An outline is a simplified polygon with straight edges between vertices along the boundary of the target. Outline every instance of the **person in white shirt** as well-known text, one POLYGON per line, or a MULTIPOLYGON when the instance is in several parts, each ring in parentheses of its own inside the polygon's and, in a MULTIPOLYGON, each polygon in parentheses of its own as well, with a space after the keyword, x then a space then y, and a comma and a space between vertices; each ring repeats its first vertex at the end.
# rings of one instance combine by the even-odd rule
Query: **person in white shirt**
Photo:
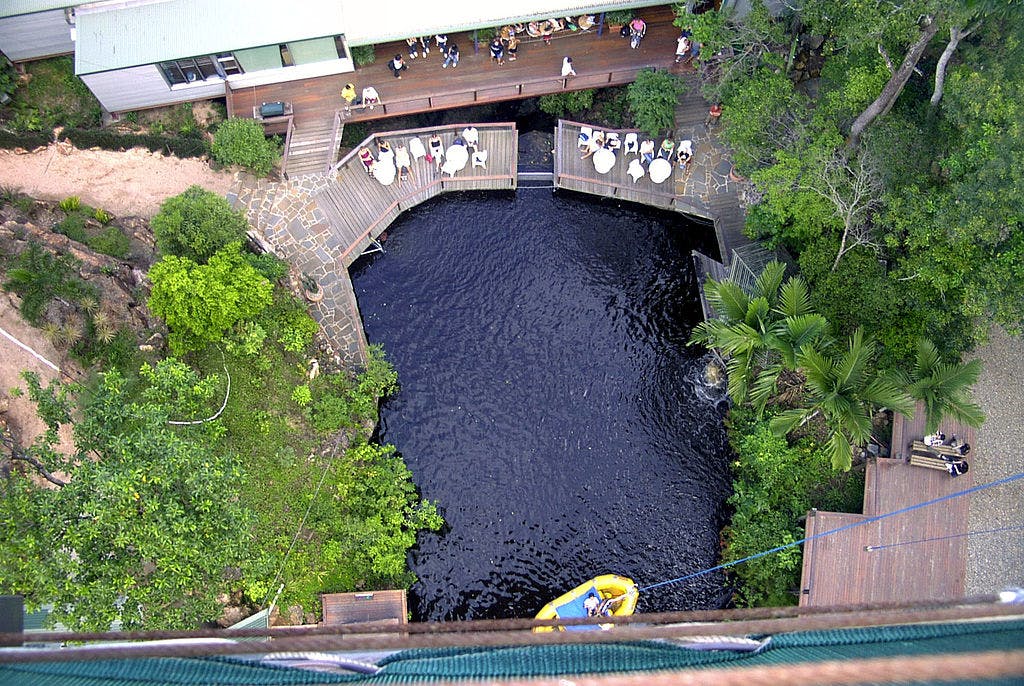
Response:
POLYGON ((564 56, 562 64, 561 75, 563 77, 576 76, 576 73, 574 69, 572 58, 568 56, 564 56))

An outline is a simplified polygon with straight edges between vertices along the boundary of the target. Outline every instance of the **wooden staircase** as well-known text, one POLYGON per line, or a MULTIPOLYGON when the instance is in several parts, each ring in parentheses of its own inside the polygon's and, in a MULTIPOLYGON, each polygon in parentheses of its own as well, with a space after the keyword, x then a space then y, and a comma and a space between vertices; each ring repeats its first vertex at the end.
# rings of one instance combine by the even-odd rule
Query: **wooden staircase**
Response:
POLYGON ((335 162, 340 142, 342 126, 337 118, 333 122, 311 123, 304 124, 302 128, 296 127, 290 138, 284 172, 287 178, 296 178, 310 174, 323 174, 335 162))

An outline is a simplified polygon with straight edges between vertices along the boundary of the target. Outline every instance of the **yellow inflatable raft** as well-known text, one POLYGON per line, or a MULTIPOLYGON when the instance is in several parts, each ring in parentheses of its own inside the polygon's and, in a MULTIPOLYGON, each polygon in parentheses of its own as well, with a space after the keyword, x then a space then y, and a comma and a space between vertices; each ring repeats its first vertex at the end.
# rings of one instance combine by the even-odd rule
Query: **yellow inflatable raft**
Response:
MULTIPOLYGON (((632 579, 614 574, 606 574, 587 581, 545 605, 536 616, 537 619, 584 618, 595 615, 589 613, 586 605, 588 595, 595 594, 599 602, 597 614, 607 616, 628 616, 634 613, 639 597, 638 588, 632 579)), ((563 627, 536 627, 532 631, 539 632, 574 630, 592 630, 599 627, 605 629, 612 627, 608 625, 586 625, 563 627)), ((589 601, 591 605, 595 602, 589 601)))

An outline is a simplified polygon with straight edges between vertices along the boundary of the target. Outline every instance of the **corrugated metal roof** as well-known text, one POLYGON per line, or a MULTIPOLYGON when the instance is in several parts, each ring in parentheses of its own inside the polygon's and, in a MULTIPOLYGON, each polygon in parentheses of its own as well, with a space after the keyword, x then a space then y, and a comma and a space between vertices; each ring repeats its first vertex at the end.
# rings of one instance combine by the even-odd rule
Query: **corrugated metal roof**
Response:
POLYGON ((2 0, 0 3, 0 18, 15 16, 57 9, 62 9, 80 4, 69 0, 2 0))
POLYGON ((143 0, 80 8, 77 13, 76 73, 86 74, 187 57, 344 34, 352 46, 401 39, 408 36, 468 30, 539 17, 574 15, 616 8, 650 6, 651 2, 592 3, 579 0, 516 0, 511 6, 477 0, 441 0, 433 3, 420 0, 390 0, 386 5, 365 0, 303 0, 291 3, 274 0, 143 0))
POLYGON ((149 2, 80 9, 77 13, 76 73, 83 74, 154 63, 179 58, 289 42, 343 33, 341 3, 337 0, 304 0, 293 2, 274 0, 158 0, 149 2))

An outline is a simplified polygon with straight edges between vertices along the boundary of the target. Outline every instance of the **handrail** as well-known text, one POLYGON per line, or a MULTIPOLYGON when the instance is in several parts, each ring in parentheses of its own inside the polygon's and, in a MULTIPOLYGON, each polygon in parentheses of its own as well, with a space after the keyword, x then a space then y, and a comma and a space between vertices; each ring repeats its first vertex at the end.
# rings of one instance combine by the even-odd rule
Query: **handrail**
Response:
POLYGON ((288 115, 286 133, 284 144, 284 152, 282 160, 282 173, 287 179, 287 167, 290 150, 290 143, 294 129, 294 124, 293 115, 288 115))
POLYGON ((325 173, 330 173, 333 168, 333 158, 339 148, 340 142, 340 135, 342 128, 342 113, 336 109, 334 117, 334 122, 330 150, 331 152, 325 167, 325 173))
POLYGON ((424 192, 430 190, 439 185, 454 182, 460 182, 491 180, 505 180, 511 177, 504 175, 484 175, 482 176, 472 176, 441 178, 437 178, 422 186, 393 201, 379 213, 378 217, 346 248, 338 259, 343 260, 361 243, 362 243, 385 218, 389 213, 403 203, 424 192))
POLYGON ((335 164, 331 167, 328 173, 335 172, 346 164, 355 156, 362 147, 368 147, 378 137, 406 136, 412 134, 418 135, 427 132, 438 132, 450 130, 459 131, 470 126, 480 129, 504 129, 515 130, 515 124, 510 122, 489 122, 487 123, 468 123, 454 124, 372 133, 355 146, 335 164))
MULTIPOLYGON (((389 106, 393 109, 399 105, 426 101, 426 109, 435 109, 435 99, 446 101, 461 96, 472 95, 471 102, 480 102, 479 92, 506 88, 514 92, 505 99, 524 97, 524 87, 541 84, 561 84, 557 90, 564 91, 581 90, 606 85, 613 85, 635 80, 636 75, 644 66, 580 73, 575 79, 568 79, 559 75, 524 79, 514 83, 505 83, 448 91, 436 96, 425 94, 400 98, 382 98, 380 103, 374 103, 381 108, 381 114, 389 115, 389 106)), ((361 118, 354 111, 348 118, 361 118)), ((493 102, 493 99, 486 99, 482 102, 493 102)), ((528 97, 540 93, 529 93, 528 97)), ((441 105, 447 107, 451 105, 441 105)))

